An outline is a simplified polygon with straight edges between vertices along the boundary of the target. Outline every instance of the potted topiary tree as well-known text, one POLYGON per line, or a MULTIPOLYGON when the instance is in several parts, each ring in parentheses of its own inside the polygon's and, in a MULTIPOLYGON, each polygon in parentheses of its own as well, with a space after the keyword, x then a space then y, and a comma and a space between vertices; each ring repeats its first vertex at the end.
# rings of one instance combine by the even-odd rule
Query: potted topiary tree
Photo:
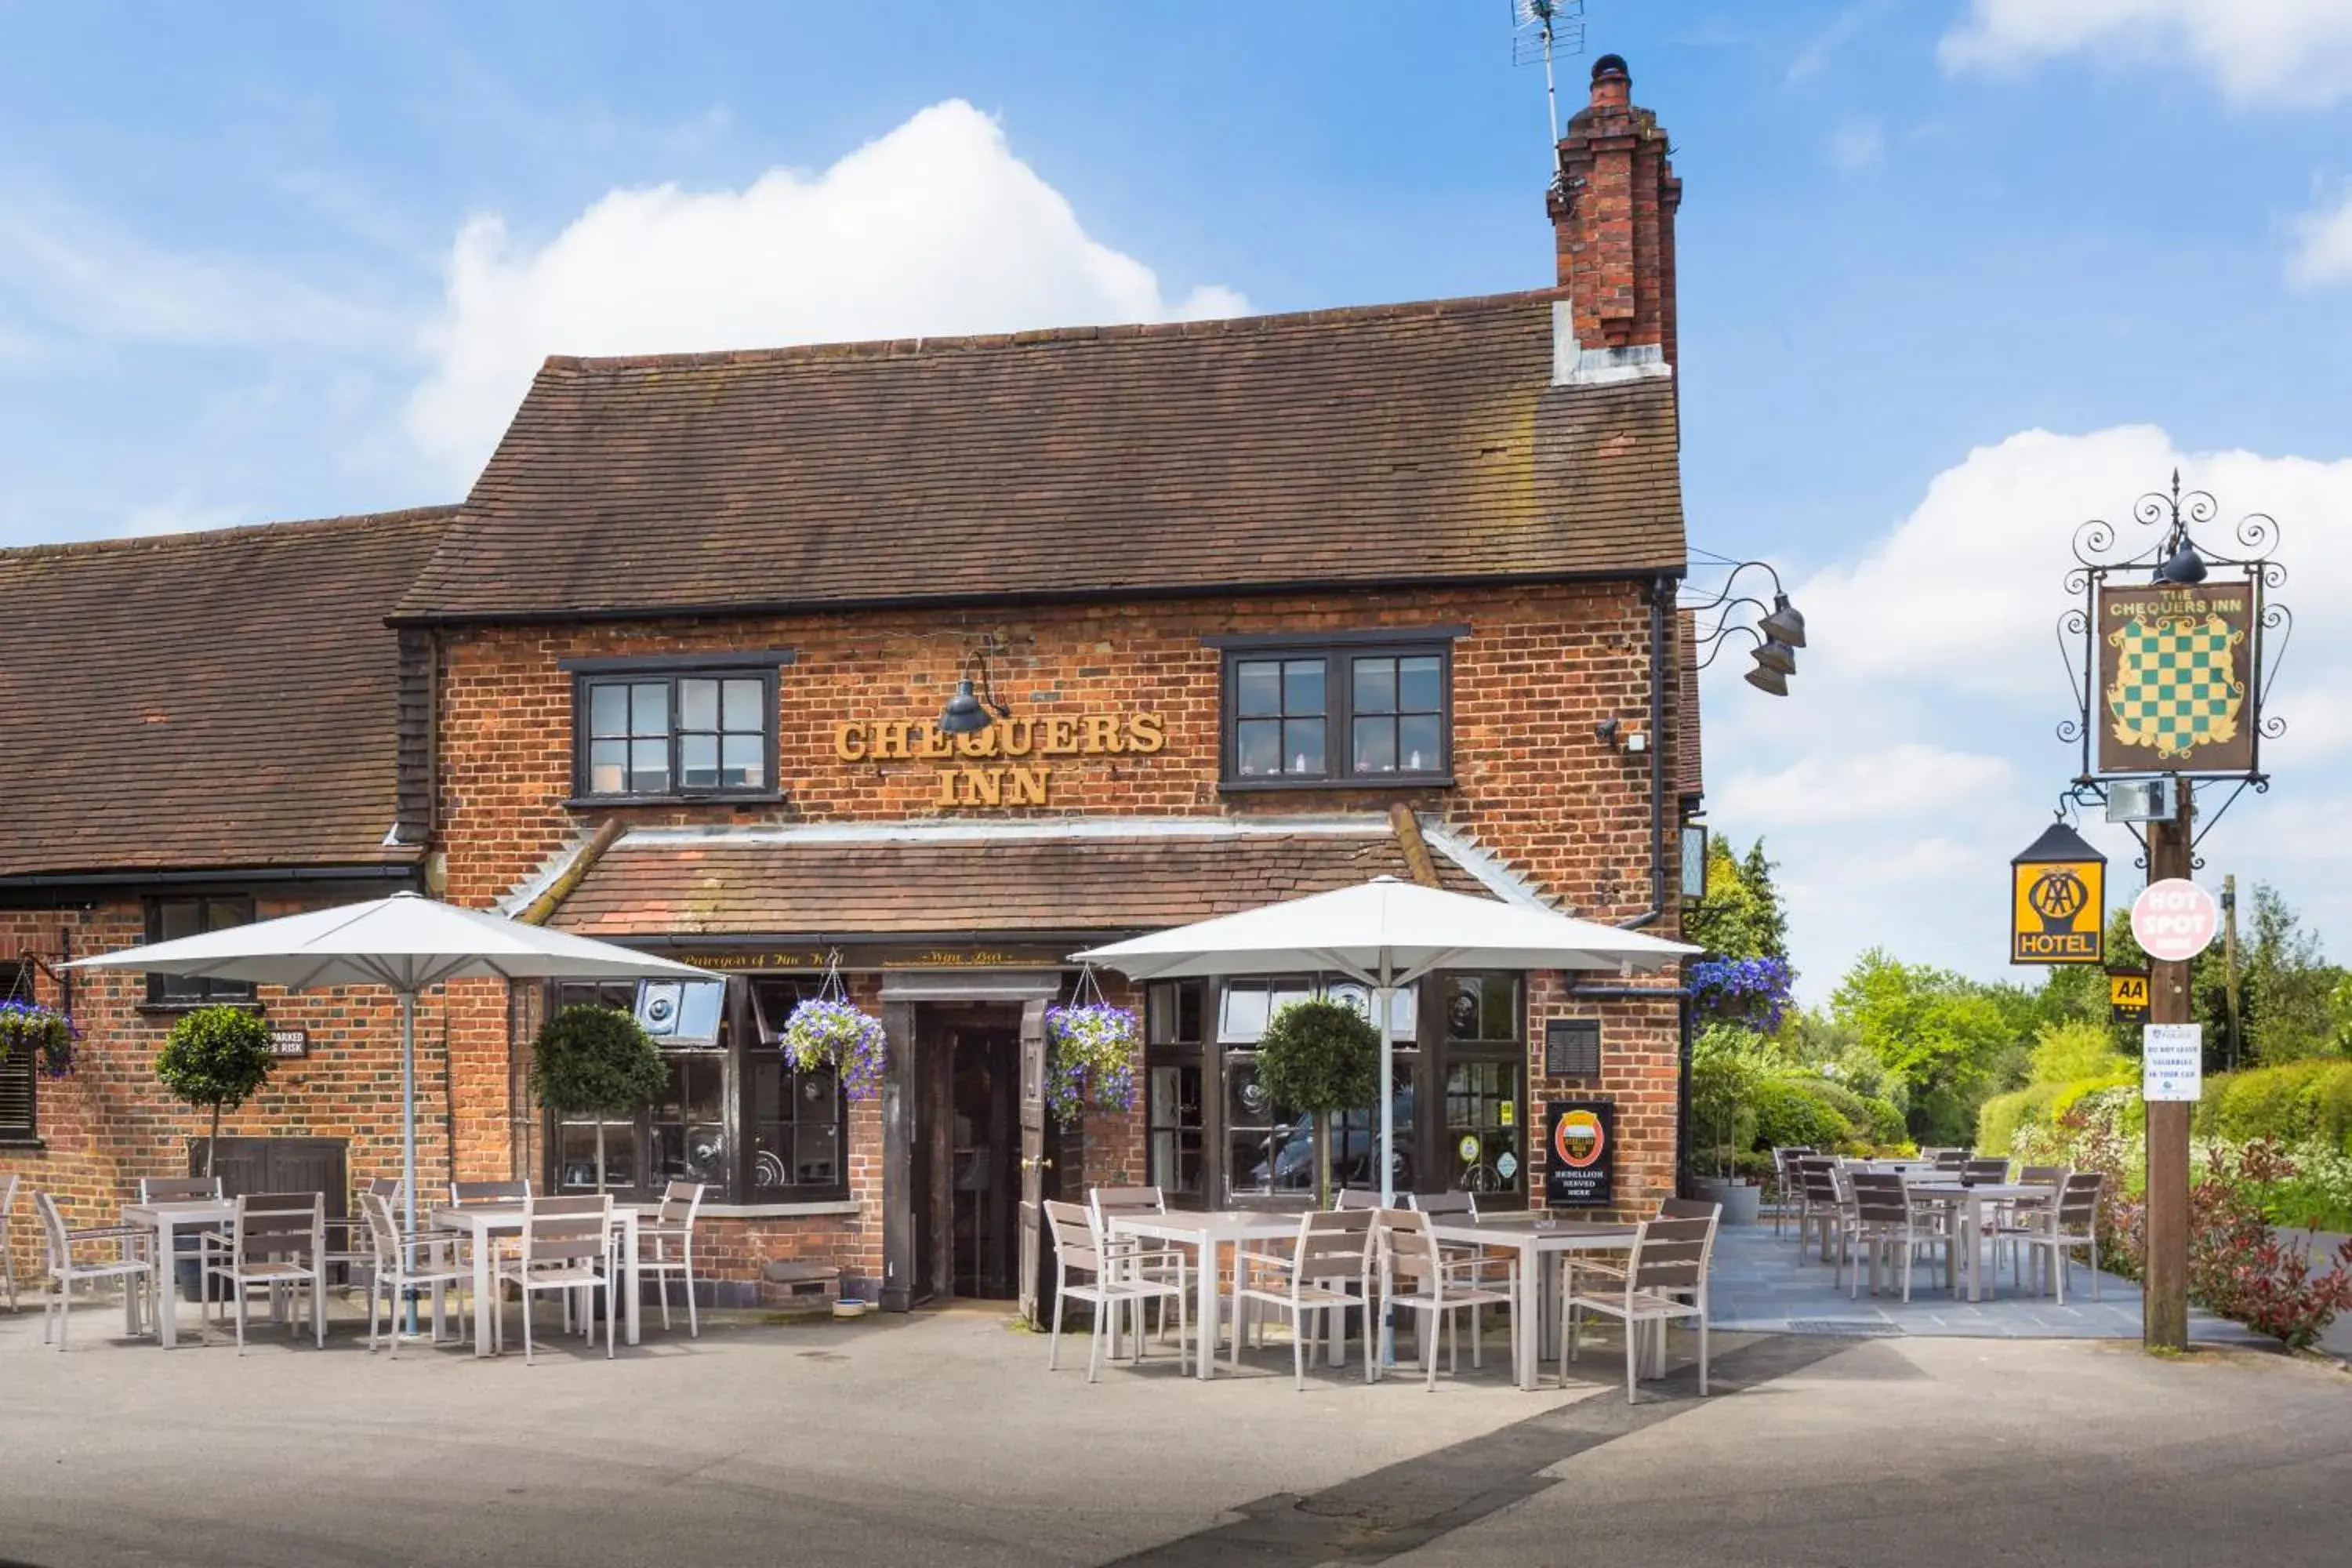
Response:
POLYGON ((1735 1161, 1755 1141, 1759 1119, 1753 1102, 1760 1075, 1754 1037, 1734 1026, 1710 1023, 1700 1030, 1694 1043, 1690 1070, 1689 1116, 1694 1135, 1691 1147, 1692 1184, 1701 1197, 1722 1205, 1722 1224, 1754 1224, 1759 1212, 1760 1188, 1740 1177, 1735 1161))
POLYGON ((1316 1117, 1320 1126, 1317 1168, 1317 1203, 1321 1208, 1329 1206, 1335 1115, 1373 1104, 1379 1090, 1380 1034, 1369 1019, 1347 1004, 1326 999, 1290 1003, 1275 1013, 1258 1044, 1258 1082, 1273 1102, 1316 1117))
POLYGON ((239 1108, 266 1081, 275 1065, 267 1026, 256 1013, 233 1005, 199 1006, 183 1016, 173 1026, 155 1061, 155 1072, 167 1091, 183 1103, 211 1111, 205 1174, 215 1176, 218 1136, 223 1111, 239 1108))
MULTIPOLYGON (((204 1173, 208 1176, 217 1175, 217 1148, 223 1111, 240 1108, 266 1080, 275 1067, 267 1025, 256 1013, 228 1005, 196 1007, 176 1020, 155 1060, 155 1073, 166 1090, 184 1104, 211 1110, 204 1173)), ((201 1265, 193 1258, 174 1258, 176 1281, 184 1300, 202 1298, 201 1265)), ((185 1234, 177 1239, 183 1252, 194 1250, 198 1238, 185 1234)))
POLYGON ((630 1012, 592 1004, 579 1004, 562 1009, 546 1021, 536 1037, 530 1079, 532 1093, 547 1108, 560 1114, 595 1116, 597 1191, 607 1189, 604 1119, 631 1113, 666 1089, 668 1079, 658 1049, 630 1012))

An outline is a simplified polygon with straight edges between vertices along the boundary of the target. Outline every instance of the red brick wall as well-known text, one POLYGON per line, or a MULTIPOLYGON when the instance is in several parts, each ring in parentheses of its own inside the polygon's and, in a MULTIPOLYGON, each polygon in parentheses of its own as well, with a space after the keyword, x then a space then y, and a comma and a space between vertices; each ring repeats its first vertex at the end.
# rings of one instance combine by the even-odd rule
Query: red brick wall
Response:
MULTIPOLYGON (((1645 585, 1621 582, 1404 595, 1033 608, 1012 613, 870 613, 558 627, 487 627, 444 633, 438 842, 445 854, 447 897, 478 906, 506 896, 607 814, 641 825, 1105 815, 1277 815, 1384 808, 1397 791, 1223 794, 1218 787, 1221 660, 1201 639, 1211 634, 1468 624, 1454 648, 1455 788, 1403 792, 1414 808, 1468 835, 1589 919, 1621 920, 1647 909, 1651 888, 1648 760, 1600 743, 1593 725, 1612 715, 1629 731, 1649 729, 1649 615, 1645 585), (558 663, 573 657, 771 647, 797 651, 780 681, 779 772, 788 798, 779 805, 571 810, 572 678, 558 663), (937 804, 938 763, 917 760, 841 762, 834 751, 837 721, 925 721, 937 713, 971 649, 990 638, 1008 646, 991 664, 1000 695, 1023 718, 1150 710, 1164 717, 1167 744, 1156 753, 1054 756, 1049 806, 943 809, 937 804)), ((1645 1210, 1672 1187, 1676 1035, 1674 1005, 1570 1000, 1545 980, 1531 988, 1531 1040, 1550 1014, 1605 1017, 1609 1073, 1601 1088, 1621 1104, 1619 1181, 1629 1208, 1645 1210)), ((859 1274, 879 1270, 879 1117, 870 1104, 854 1111, 850 1149, 864 1212, 856 1217, 725 1222, 724 1268, 743 1279, 761 1257, 834 1257, 859 1274)), ((1141 1111, 1132 1118, 1088 1117, 1082 1156, 1088 1184, 1142 1179, 1141 1111)), ((1668 679, 1665 742, 1675 736, 1679 683, 1668 679)), ((1531 1074, 1530 1111, 1555 1088, 1531 1074)), ((1669 889, 1676 836, 1665 835, 1669 889)))
POLYGON ((1558 283, 1570 291, 1575 335, 1583 349, 1659 346, 1669 364, 1676 363, 1675 221, 1682 188, 1668 158, 1668 140, 1651 111, 1631 105, 1626 78, 1612 72, 1594 79, 1590 105, 1573 117, 1558 147, 1560 171, 1570 188, 1552 192, 1549 205, 1555 225, 1558 283))
MULTIPOLYGON (((71 1011, 82 1036, 72 1074, 38 1084, 39 1150, 0 1148, 0 1172, 24 1178, 9 1232, 21 1281, 37 1267, 41 1252, 31 1193, 50 1191, 76 1226, 110 1220, 142 1176, 187 1173, 189 1141, 209 1132, 209 1116, 171 1100, 155 1078, 152 1064, 178 1013, 145 1007, 145 979, 134 973, 76 972, 71 1011)), ((344 1139, 352 1180, 398 1176, 402 1165, 400 1037, 397 1006, 387 992, 372 986, 293 995, 264 986, 259 1002, 271 1025, 309 1030, 310 1056, 278 1062, 267 1084, 243 1107, 223 1116, 222 1136, 344 1139)), ((459 1175, 505 1175, 506 1046, 504 985, 478 981, 424 997, 416 1019, 419 1179, 426 1190, 450 1179, 450 1110, 455 1105, 459 1175)), ((83 910, 0 910, 0 959, 36 954, 50 962, 135 945, 145 939, 143 908, 134 898, 83 910)), ((291 913, 313 903, 262 900, 256 903, 259 919, 291 913)), ((35 983, 41 1000, 55 1006, 64 1000, 59 982, 45 973, 35 983)))

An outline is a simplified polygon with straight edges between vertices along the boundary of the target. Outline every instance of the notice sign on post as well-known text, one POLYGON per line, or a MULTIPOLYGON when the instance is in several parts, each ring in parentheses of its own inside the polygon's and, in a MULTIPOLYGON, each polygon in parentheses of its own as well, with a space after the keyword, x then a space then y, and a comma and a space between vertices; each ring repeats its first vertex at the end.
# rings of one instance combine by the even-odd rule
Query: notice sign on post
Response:
POLYGON ((1614 1105, 1599 1100, 1549 1103, 1547 1110, 1547 1167, 1544 1200, 1553 1206, 1603 1206, 1612 1202, 1613 1134, 1614 1105))
POLYGON ((2143 1099, 2147 1101, 2197 1101, 2201 1096, 2202 1026, 2194 1024, 2150 1025, 2143 1028, 2143 1099))

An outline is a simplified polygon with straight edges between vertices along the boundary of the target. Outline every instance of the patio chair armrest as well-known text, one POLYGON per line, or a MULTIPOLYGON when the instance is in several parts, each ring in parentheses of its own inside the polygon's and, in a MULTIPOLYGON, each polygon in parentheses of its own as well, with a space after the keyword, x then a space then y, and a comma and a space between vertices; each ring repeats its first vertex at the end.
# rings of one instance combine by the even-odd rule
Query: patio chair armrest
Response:
POLYGON ((133 1225, 116 1225, 69 1229, 65 1233, 68 1240, 100 1239, 121 1237, 143 1237, 152 1234, 146 1227, 133 1225))

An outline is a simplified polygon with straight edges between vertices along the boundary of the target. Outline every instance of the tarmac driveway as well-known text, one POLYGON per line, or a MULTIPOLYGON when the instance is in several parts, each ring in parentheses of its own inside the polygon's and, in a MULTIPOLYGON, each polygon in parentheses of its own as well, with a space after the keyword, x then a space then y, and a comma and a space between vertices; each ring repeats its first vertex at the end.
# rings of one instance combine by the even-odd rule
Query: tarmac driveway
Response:
POLYGON ((438 1351, 373 1358, 343 1331, 320 1353, 265 1337, 243 1361, 226 1349, 95 1343, 63 1356, 41 1350, 36 1315, 0 1316, 0 1560, 58 1568, 84 1564, 828 1563, 2344 1563, 2352 1545, 2352 1378, 2333 1367, 2261 1353, 2206 1352, 2175 1362, 2099 1342, 1719 1336, 1717 1396, 1702 1402, 1683 1373, 1629 1411, 1605 1344, 1585 1363, 1591 1384, 1529 1395, 1508 1387, 1499 1354, 1431 1394, 1403 1376, 1374 1387, 1326 1369, 1293 1393, 1286 1349, 1210 1386, 1174 1377, 1171 1356, 1083 1383, 1083 1348, 1049 1379, 1041 1342, 982 1311, 838 1324, 715 1327, 699 1342, 649 1328, 646 1347, 611 1364, 570 1342, 532 1367, 438 1351))

